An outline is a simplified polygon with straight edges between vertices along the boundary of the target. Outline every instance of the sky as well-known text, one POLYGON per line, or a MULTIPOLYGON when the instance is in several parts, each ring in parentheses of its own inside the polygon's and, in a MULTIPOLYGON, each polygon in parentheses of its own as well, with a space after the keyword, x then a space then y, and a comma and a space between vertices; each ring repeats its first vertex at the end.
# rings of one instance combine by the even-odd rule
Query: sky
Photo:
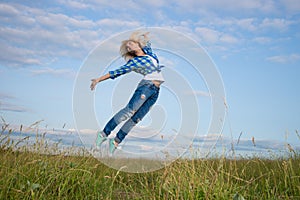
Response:
MULTIPOLYGON (((72 107, 74 86, 77 75, 89 54, 104 41, 113 36, 125 31, 151 27, 158 27, 179 32, 190 38, 202 47, 212 60, 221 77, 226 94, 226 115, 224 124, 223 133, 229 137, 238 138, 242 132, 241 137, 249 139, 253 137, 263 140, 276 140, 300 143, 295 130, 299 130, 300 120, 300 65, 300 5, 297 0, 254 0, 250 1, 240 0, 188 0, 184 1, 176 0, 172 1, 160 0, 145 1, 103 0, 88 0, 84 1, 68 0, 36 1, 28 0, 1 0, 0 5, 0 115, 7 123, 17 125, 23 124, 28 125, 43 119, 42 125, 49 128, 63 128, 72 130, 76 128, 72 107)), ((110 109, 104 117, 97 114, 102 126, 112 113, 110 109)), ((206 113, 203 105, 207 105, 205 95, 200 95, 200 108, 206 113)), ((172 108, 165 108, 164 115, 171 117, 177 114, 172 112, 172 108)), ((102 84, 113 89, 119 83, 110 81, 102 84)), ((158 104, 162 107, 166 106, 168 96, 164 96, 158 104)), ((97 88, 96 99, 100 99, 103 93, 97 88)), ((169 56, 162 53, 162 59, 168 62, 169 56)), ((102 74, 99 66, 99 74, 95 74, 94 78, 102 74)), ((206 93, 205 89, 193 92, 206 93)), ((207 128, 198 128, 203 133, 207 128)), ((85 85, 89 90, 89 82, 85 85)), ((178 126, 175 119, 174 127, 178 126)), ((109 98, 104 101, 109 103, 109 98)), ((208 110, 207 115, 211 115, 208 110)))

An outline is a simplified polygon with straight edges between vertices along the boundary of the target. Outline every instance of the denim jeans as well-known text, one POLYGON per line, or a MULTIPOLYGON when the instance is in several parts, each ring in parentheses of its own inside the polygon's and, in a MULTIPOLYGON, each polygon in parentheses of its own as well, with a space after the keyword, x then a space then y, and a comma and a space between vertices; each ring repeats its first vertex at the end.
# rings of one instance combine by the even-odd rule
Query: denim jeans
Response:
POLYGON ((118 143, 121 143, 126 136, 129 132, 149 111, 156 101, 158 97, 159 93, 159 87, 155 86, 152 81, 143 79, 138 85, 134 93, 126 107, 125 107, 115 114, 106 125, 103 131, 107 136, 115 129, 117 125, 123 121, 127 120, 118 132, 114 140, 118 143))

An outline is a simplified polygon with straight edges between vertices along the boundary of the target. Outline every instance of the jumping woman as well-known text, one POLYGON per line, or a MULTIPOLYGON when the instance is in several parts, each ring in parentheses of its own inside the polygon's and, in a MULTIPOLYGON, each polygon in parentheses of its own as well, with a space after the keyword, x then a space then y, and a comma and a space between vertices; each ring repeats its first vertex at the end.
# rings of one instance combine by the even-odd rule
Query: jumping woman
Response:
POLYGON ((143 79, 139 83, 127 105, 113 116, 108 122, 102 131, 97 132, 96 146, 99 147, 107 138, 116 127, 123 121, 127 120, 117 133, 114 139, 109 139, 109 149, 110 153, 113 153, 117 147, 124 139, 133 127, 147 114, 158 98, 160 87, 164 80, 158 58, 156 54, 154 54, 151 48, 151 43, 149 42, 148 33, 133 32, 128 40, 122 41, 120 48, 120 53, 127 63, 119 68, 104 75, 98 78, 90 80, 92 81, 90 86, 91 90, 94 90, 97 83, 108 79, 112 79, 133 71, 142 75, 143 75, 143 79))

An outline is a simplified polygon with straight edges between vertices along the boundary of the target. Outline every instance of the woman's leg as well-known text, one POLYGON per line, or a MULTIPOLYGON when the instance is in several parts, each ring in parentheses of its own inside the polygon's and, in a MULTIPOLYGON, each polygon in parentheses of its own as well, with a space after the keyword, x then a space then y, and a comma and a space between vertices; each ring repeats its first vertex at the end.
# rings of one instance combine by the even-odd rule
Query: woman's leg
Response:
POLYGON ((104 134, 107 136, 115 129, 117 125, 133 116, 147 100, 148 98, 152 96, 155 91, 148 85, 150 84, 142 84, 142 81, 138 86, 129 102, 126 107, 122 109, 112 117, 103 130, 104 134))
POLYGON ((118 132, 115 138, 115 141, 120 144, 129 132, 138 122, 142 120, 142 118, 146 115, 157 100, 159 93, 159 89, 157 88, 156 87, 155 91, 152 96, 150 96, 131 118, 126 121, 126 122, 121 128, 118 132))

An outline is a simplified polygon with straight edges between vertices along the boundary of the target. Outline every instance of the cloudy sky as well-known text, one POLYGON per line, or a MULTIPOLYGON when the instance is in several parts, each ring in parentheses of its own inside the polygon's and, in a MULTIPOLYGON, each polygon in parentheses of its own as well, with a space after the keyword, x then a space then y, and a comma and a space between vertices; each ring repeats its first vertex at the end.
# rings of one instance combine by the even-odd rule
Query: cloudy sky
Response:
POLYGON ((283 140, 287 138, 294 142, 300 142, 294 130, 299 130, 300 118, 300 65, 300 3, 296 0, 187 0, 183 1, 177 0, 172 1, 158 0, 145 1, 103 0, 61 0, 43 1, 21 0, 2 0, 0 4, 0 115, 10 124, 30 124, 42 119, 45 126, 53 128, 63 128, 73 129, 75 125, 73 120, 72 103, 73 86, 78 70, 89 53, 98 45, 109 37, 118 33, 143 27, 160 27, 177 31, 188 36, 201 45, 208 53, 219 71, 224 83, 228 108, 224 130, 224 134, 231 134, 236 137, 243 133, 242 137, 249 138, 253 137, 261 139, 283 140))

